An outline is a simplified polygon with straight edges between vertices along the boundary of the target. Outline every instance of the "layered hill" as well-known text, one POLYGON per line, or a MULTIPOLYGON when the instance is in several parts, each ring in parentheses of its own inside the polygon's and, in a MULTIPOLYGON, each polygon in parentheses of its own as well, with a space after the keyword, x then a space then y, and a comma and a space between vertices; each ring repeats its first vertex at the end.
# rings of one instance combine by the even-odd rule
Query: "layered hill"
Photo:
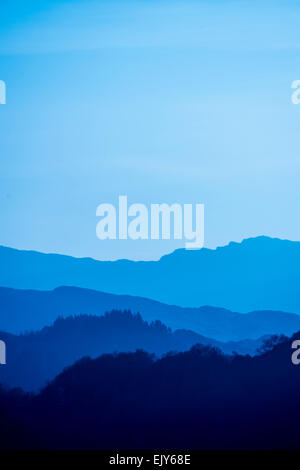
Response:
POLYGON ((29 331, 42 329, 45 325, 50 325, 59 317, 84 314, 100 316, 113 309, 122 310, 129 310, 135 313, 140 313, 143 319, 149 322, 159 320, 173 329, 186 329, 191 330, 200 335, 222 341, 238 341, 248 339, 257 339, 265 335, 284 334, 288 336, 300 329, 300 315, 275 311, 259 311, 242 314, 225 309, 205 306, 198 308, 184 308, 170 305, 144 298, 110 294, 86 289, 71 287, 62 287, 49 291, 20 290, 7 288, 0 288, 0 331, 17 334, 29 331))
POLYGON ((299 449, 298 429, 300 416, 299 405, 300 374, 298 368, 291 361, 291 344, 294 339, 299 339, 299 333, 293 338, 289 338, 263 354, 255 357, 243 356, 228 357, 206 346, 197 346, 188 351, 156 359, 142 351, 102 356, 96 359, 84 358, 65 370, 36 396, 26 395, 19 391, 0 388, 0 448, 26 449, 117 449, 222 449, 299 449))
POLYGON ((208 345, 217 348, 224 353, 228 354, 237 353, 254 355, 263 344, 266 338, 224 343, 200 335, 192 331, 184 330, 177 330, 173 332, 159 321, 148 323, 142 320, 140 315, 133 315, 129 312, 113 311, 101 317, 84 315, 80 316, 57 319, 51 327, 46 327, 39 331, 18 336, 0 332, 0 338, 5 341, 7 350, 7 364, 0 368, 0 382, 11 387, 20 387, 25 390, 37 390, 53 379, 66 367, 86 356, 94 358, 104 353, 145 351, 158 357, 170 352, 178 352, 188 350, 196 344, 208 345))
POLYGON ((215 250, 205 249, 188 251, 183 249, 162 257, 159 261, 139 262, 125 260, 113 261, 98 261, 86 258, 81 259, 54 254, 46 254, 30 251, 22 251, 0 246, 0 286, 16 288, 49 290, 63 285, 82 287, 117 294, 125 294, 149 298, 162 302, 187 307, 198 307, 202 305, 210 305, 240 312, 256 310, 276 310, 300 313, 299 285, 300 281, 300 242, 295 242, 264 237, 246 239, 241 243, 233 243, 215 250))

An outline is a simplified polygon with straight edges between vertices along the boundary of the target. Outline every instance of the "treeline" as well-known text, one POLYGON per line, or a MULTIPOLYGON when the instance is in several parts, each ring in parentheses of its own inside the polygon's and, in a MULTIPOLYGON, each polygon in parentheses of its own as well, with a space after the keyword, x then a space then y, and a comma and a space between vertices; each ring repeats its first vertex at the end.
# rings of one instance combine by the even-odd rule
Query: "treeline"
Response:
POLYGON ((291 344, 293 338, 276 345, 259 356, 252 357, 235 355, 231 357, 225 356, 217 350, 202 346, 193 347, 190 351, 177 354, 170 354, 158 360, 143 351, 102 356, 96 359, 85 358, 65 370, 37 395, 30 395, 14 390, 1 390, 0 398, 1 448, 257 448, 299 448, 298 433, 300 410, 298 392, 300 388, 300 368, 291 363, 291 344))
POLYGON ((52 380, 66 367, 86 356, 94 358, 106 353, 123 352, 134 352, 138 349, 160 356, 170 351, 178 352, 188 350, 194 345, 199 343, 216 347, 229 355, 234 351, 244 354, 248 353, 253 354, 262 345, 265 338, 236 342, 222 343, 212 339, 203 337, 192 331, 182 330, 172 331, 159 321, 149 323, 143 320, 140 314, 133 314, 129 311, 115 311, 110 312, 103 316, 82 315, 57 319, 52 326, 46 327, 39 331, 17 336, 0 332, 0 339, 5 340, 7 352, 7 366, 0 368, 0 383, 6 384, 12 387, 20 387, 27 391, 38 391, 48 382, 52 380))

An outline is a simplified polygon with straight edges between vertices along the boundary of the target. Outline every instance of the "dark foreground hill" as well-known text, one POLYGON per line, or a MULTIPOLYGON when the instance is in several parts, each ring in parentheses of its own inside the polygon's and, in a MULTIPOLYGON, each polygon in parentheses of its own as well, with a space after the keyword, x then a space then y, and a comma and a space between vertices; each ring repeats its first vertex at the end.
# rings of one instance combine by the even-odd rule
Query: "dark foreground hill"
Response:
POLYGON ((25 395, 21 392, 0 390, 0 447, 5 448, 100 448, 108 449, 139 448, 191 449, 196 448, 300 448, 299 437, 300 407, 299 402, 300 368, 291 363, 291 338, 260 356, 236 356, 229 358, 207 347, 195 347, 189 351, 155 360, 145 352, 128 353, 101 356, 97 359, 85 358, 63 372, 37 396, 25 395))
POLYGON ((34 291, 20 290, 0 287, 0 330, 13 333, 42 329, 45 325, 50 325, 60 316, 64 317, 72 315, 88 314, 93 315, 102 315, 106 312, 114 309, 121 310, 130 310, 134 313, 140 313, 145 321, 151 322, 157 320, 174 329, 186 329, 191 330, 203 336, 222 341, 238 341, 248 339, 257 339, 265 335, 275 335, 284 334, 289 336, 300 329, 300 315, 274 311, 259 311, 243 314, 224 309, 205 306, 198 308, 185 308, 164 304, 144 298, 109 294, 90 290, 72 287, 61 287, 51 291, 34 291))
POLYGON ((241 243, 233 243, 215 250, 208 249, 194 250, 179 250, 162 257, 159 261, 137 262, 122 260, 111 262, 98 261, 86 258, 80 259, 54 254, 46 254, 30 251, 21 251, 0 246, 0 285, 10 287, 25 289, 52 289, 62 285, 82 287, 117 294, 126 294, 154 299, 165 303, 183 306, 198 307, 202 305, 210 305, 240 312, 256 310, 276 310, 300 313, 299 285, 300 281, 300 242, 259 237, 245 240, 241 243))
POLYGON ((242 354, 255 354, 258 348, 264 343, 265 337, 258 340, 248 340, 224 343, 202 336, 187 330, 177 330, 173 332, 159 321, 149 324, 143 320, 139 314, 133 315, 129 312, 114 311, 101 317, 85 315, 63 319, 57 319, 52 327, 46 327, 40 331, 18 336, 0 332, 0 339, 5 340, 7 351, 7 366, 0 368, 0 382, 13 387, 20 387, 27 391, 38 390, 62 371, 66 366, 70 366, 84 356, 97 357, 104 353, 123 352, 133 352, 140 349, 159 356, 171 351, 182 351, 189 350, 194 344, 210 345, 218 348, 226 354, 231 354, 235 352, 242 354))

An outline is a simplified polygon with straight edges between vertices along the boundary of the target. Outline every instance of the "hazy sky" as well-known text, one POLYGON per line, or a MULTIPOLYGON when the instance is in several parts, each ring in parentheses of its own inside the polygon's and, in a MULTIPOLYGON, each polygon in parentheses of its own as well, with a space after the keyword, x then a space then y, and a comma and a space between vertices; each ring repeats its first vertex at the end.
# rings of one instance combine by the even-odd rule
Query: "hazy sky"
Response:
POLYGON ((118 195, 126 194, 130 203, 205 203, 205 246, 213 247, 260 234, 300 240, 299 196, 300 156, 300 107, 291 103, 291 83, 300 77, 300 1, 241 1, 137 0, 59 1, 1 0, 0 5, 0 77, 7 85, 7 105, 0 105, 0 244, 21 248, 107 259, 123 258, 152 259, 183 245, 185 241, 101 241, 96 238, 96 207, 103 202, 117 203, 118 195))

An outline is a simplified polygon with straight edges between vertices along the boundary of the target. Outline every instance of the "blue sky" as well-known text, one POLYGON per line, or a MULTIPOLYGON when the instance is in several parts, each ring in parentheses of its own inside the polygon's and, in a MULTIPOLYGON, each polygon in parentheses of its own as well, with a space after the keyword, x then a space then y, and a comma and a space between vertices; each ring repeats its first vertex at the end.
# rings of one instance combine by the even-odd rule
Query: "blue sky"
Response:
POLYGON ((107 259, 125 258, 152 259, 183 245, 185 241, 101 241, 96 238, 96 207, 103 202, 117 203, 118 194, 127 194, 129 203, 204 203, 206 208, 205 225, 205 245, 212 248, 230 241, 263 234, 300 241, 299 196, 299 141, 300 107, 291 103, 291 82, 300 78, 300 3, 295 1, 161 1, 157 0, 87 1, 7 1, 0 2, 0 77, 7 85, 7 105, 0 105, 0 244, 22 248, 107 259))

